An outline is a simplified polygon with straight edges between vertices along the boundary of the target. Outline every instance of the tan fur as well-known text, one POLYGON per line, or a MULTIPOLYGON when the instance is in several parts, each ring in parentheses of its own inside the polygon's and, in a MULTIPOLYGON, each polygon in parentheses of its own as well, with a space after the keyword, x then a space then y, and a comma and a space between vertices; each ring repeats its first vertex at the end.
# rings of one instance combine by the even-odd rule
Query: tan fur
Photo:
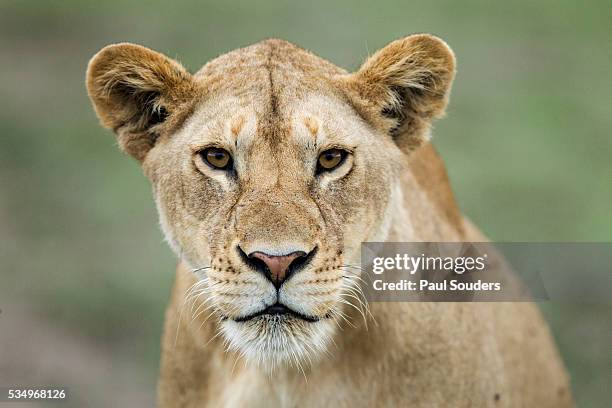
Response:
POLYGON ((442 161, 428 142, 431 121, 444 114, 455 70, 454 54, 442 40, 428 35, 415 35, 394 42, 369 58, 357 73, 349 73, 289 43, 271 39, 218 57, 191 76, 178 63, 140 46, 120 44, 105 48, 91 60, 87 78, 88 91, 103 125, 114 129, 124 150, 141 161, 145 173, 151 180, 162 226, 168 242, 181 259, 166 316, 159 387, 159 407, 325 406, 488 407, 566 407, 572 405, 567 376, 545 324, 532 303, 382 303, 370 305, 371 316, 363 320, 353 296, 357 281, 361 241, 481 241, 486 239, 458 211, 442 161), (310 263, 285 282, 278 293, 280 301, 304 315, 320 319, 314 323, 292 317, 279 320, 257 318, 242 323, 239 319, 275 302, 277 292, 265 276, 246 266, 237 249, 281 254, 317 250, 310 263), (197 153, 210 146, 226 149, 233 156, 235 172, 229 173, 209 167, 197 153), (334 172, 315 174, 317 155, 331 147, 352 152, 334 172))

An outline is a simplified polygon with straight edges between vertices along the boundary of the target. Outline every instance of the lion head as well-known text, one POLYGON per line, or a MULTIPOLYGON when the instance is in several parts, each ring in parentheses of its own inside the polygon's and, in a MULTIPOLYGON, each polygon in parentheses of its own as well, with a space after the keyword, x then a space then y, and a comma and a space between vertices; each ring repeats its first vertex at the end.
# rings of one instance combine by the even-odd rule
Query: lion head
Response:
POLYGON ((358 283, 360 242, 385 239, 405 155, 428 139, 431 121, 442 114, 447 102, 455 65, 452 52, 441 39, 428 35, 415 35, 393 42, 370 57, 356 73, 350 73, 285 41, 269 40, 222 55, 192 75, 174 60, 136 44, 117 44, 106 47, 92 58, 87 71, 87 88, 102 125, 115 131, 120 147, 139 161, 152 184, 162 228, 171 247, 198 277, 197 293, 207 300, 229 345, 247 358, 271 367, 315 357, 325 350, 349 308, 359 303, 358 283))

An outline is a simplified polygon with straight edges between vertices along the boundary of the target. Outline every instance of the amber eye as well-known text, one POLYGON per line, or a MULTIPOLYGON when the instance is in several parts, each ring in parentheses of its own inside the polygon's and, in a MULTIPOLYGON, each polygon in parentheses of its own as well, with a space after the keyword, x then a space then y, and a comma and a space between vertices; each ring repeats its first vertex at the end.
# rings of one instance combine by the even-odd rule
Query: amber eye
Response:
POLYGON ((232 158, 229 152, 223 149, 219 148, 212 147, 204 150, 200 153, 202 159, 214 168, 223 170, 231 168, 232 163, 232 158))
POLYGON ((317 168, 318 171, 330 171, 338 167, 345 159, 347 155, 346 151, 339 149, 329 149, 320 154, 318 159, 317 168))

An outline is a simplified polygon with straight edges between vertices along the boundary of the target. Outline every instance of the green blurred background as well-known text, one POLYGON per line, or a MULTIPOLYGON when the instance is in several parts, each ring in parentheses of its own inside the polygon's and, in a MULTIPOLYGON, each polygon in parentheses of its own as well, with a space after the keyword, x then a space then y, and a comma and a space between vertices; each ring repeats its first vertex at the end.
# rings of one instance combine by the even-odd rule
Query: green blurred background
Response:
MULTIPOLYGON (((458 73, 447 117, 435 125, 434 142, 445 159, 461 207, 492 239, 502 241, 612 241, 612 96, 612 6, 611 2, 545 1, 498 2, 452 1, 276 1, 146 1, 0 1, 0 268, 0 385, 58 384, 72 386, 71 406, 153 406, 162 321, 176 260, 163 241, 148 184, 135 161, 120 154, 111 133, 99 127, 84 88, 84 75, 88 59, 106 44, 125 41, 141 43, 178 59, 193 71, 218 54, 270 37, 287 39, 347 69, 356 69, 365 57, 392 40, 414 32, 430 32, 445 38, 458 56, 458 73)), ((580 407, 610 407, 612 372, 612 304, 583 304, 551 302, 542 305, 572 376, 575 395, 580 407)))

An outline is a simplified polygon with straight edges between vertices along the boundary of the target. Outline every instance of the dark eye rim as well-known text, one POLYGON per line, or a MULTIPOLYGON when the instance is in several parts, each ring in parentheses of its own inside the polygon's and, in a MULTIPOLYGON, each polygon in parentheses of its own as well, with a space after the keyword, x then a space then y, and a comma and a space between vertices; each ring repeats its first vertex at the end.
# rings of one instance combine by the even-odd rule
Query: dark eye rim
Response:
POLYGON ((319 174, 332 172, 336 170, 342 166, 346 161, 348 157, 352 152, 343 148, 337 147, 331 147, 320 152, 317 157, 316 168, 316 173, 319 174), (320 157, 324 154, 330 151, 339 151, 341 154, 341 158, 339 162, 335 166, 330 168, 326 168, 320 165, 320 157))
POLYGON ((198 155, 205 164, 214 170, 224 171, 228 171, 233 170, 233 166, 234 162, 233 157, 229 151, 221 147, 215 146, 209 146, 197 152, 198 155), (229 157, 227 164, 223 167, 219 167, 213 164, 208 160, 207 155, 211 150, 217 150, 225 152, 229 157))

